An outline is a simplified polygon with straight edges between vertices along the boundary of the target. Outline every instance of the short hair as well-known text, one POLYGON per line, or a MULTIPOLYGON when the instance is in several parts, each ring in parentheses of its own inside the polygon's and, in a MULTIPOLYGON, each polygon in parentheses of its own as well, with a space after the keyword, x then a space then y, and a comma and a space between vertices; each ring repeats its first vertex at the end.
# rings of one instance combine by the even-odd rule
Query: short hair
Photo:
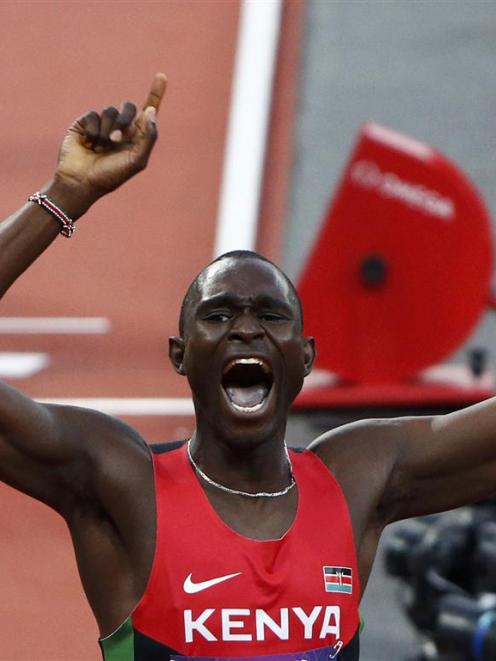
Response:
POLYGON ((303 326, 303 313, 301 300, 295 286, 287 275, 273 262, 259 253, 248 250, 234 250, 223 254, 216 258, 200 271, 189 286, 181 304, 179 320, 179 332, 182 338, 185 330, 187 311, 192 304, 197 301, 200 295, 200 290, 201 284, 206 272, 212 265, 224 260, 229 259, 239 260, 254 259, 267 263, 273 267, 283 278, 287 285, 292 302, 296 305, 301 325, 303 326))

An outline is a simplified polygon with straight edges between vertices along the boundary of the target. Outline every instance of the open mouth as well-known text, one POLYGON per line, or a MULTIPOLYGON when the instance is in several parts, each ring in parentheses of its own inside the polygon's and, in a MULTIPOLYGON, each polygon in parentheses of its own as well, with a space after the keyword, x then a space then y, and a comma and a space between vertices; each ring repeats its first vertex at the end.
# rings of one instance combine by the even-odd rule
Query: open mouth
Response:
POLYGON ((273 380, 272 370, 266 362, 258 358, 237 358, 228 363, 224 370, 222 380, 222 386, 232 407, 237 411, 245 413, 254 413, 260 410, 264 405, 272 388, 273 380))

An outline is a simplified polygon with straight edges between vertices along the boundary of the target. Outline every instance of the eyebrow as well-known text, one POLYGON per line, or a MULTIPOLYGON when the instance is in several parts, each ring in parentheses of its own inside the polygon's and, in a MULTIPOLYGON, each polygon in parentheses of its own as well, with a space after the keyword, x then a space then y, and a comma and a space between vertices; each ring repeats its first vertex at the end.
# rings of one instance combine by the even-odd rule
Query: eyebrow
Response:
MULTIPOLYGON (((243 307, 244 303, 239 301, 239 299, 227 293, 221 293, 203 300, 198 304, 197 311, 200 312, 220 306, 232 307, 236 308, 243 307)), ((282 309, 289 313, 293 314, 293 308, 284 300, 265 294, 253 298, 249 303, 257 307, 266 307, 274 309, 282 309)))

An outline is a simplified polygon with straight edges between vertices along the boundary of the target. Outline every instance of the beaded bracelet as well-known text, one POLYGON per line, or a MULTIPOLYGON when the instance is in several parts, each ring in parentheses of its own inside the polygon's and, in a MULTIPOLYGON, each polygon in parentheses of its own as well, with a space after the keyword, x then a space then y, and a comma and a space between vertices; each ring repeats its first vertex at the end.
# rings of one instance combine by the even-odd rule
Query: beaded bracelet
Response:
POLYGON ((61 227, 60 233, 66 238, 70 238, 73 234, 75 230, 75 225, 73 220, 52 201, 48 197, 48 196, 38 191, 29 197, 28 201, 36 203, 42 207, 54 218, 60 223, 61 227))

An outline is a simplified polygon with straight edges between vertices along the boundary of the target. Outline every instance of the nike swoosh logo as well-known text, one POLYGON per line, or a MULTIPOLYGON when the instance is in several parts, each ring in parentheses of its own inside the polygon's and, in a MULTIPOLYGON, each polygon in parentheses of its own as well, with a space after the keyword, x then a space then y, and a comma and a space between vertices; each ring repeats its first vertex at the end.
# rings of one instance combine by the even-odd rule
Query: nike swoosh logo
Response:
POLYGON ((197 593, 221 583, 237 576, 243 572, 238 572, 231 574, 225 575, 200 582, 193 582, 192 577, 192 572, 187 576, 184 582, 183 588, 185 592, 189 594, 193 594, 197 593))

